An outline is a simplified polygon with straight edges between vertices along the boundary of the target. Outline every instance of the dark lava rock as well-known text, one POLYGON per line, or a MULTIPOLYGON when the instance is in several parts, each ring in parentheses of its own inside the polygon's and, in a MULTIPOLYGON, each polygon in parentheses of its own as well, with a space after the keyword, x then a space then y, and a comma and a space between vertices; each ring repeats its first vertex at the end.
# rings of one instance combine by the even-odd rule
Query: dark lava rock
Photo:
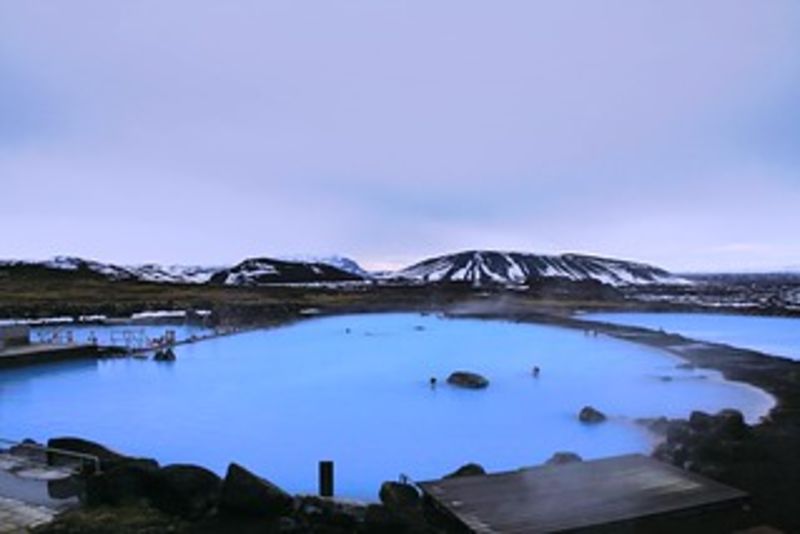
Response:
POLYGON ((474 389, 482 389, 488 387, 489 383, 488 379, 476 373, 461 371, 451 373, 447 380, 449 384, 465 388, 474 389))
POLYGON ((160 361, 167 362, 176 361, 176 356, 174 352, 171 348, 164 349, 158 350, 155 354, 153 359, 156 361, 160 361))
MULTIPOLYGON (((296 532, 332 533, 337 532, 364 532, 358 527, 364 524, 367 510, 366 506, 352 502, 314 496, 299 496, 294 499, 295 503, 293 518, 297 524, 296 532)), ((284 521, 283 516, 279 521, 284 521)))
POLYGON ((153 460, 130 460, 101 473, 97 473, 87 478, 85 491, 87 504, 91 506, 106 505, 119 505, 136 501, 147 498, 153 480, 158 470, 158 463, 153 460))
POLYGON ((594 408, 590 406, 585 406, 580 410, 578 417, 581 422, 586 423, 599 423, 605 421, 607 418, 605 414, 594 408))
POLYGON ((460 467, 456 470, 449 474, 444 476, 445 479, 472 476, 486 475, 485 469, 481 465, 474 463, 469 463, 460 467))
POLYGON ((220 509, 230 513, 264 517, 277 517, 291 512, 293 507, 293 498, 280 488, 268 481, 253 474, 237 464, 231 463, 228 468, 225 478, 222 483, 220 498, 220 509))
POLYGON ((366 511, 364 522, 364 532, 372 534, 395 534, 404 533, 409 531, 409 524, 407 520, 388 509, 387 507, 379 505, 369 505, 366 511))
POLYGON ((382 503, 388 508, 397 510, 402 509, 414 508, 420 504, 420 495, 416 488, 409 484, 405 484, 397 482, 384 482, 381 486, 379 496, 382 503))
POLYGON ((166 513, 179 516, 188 519, 195 519, 203 516, 216 505, 219 497, 221 481, 217 475, 210 471, 199 466, 180 464, 175 464, 164 467, 155 472, 152 478, 148 492, 151 503, 158 509, 166 513))
POLYGON ((582 457, 575 453, 571 452, 556 452, 552 457, 545 462, 546 465, 561 465, 573 463, 582 462, 583 461, 582 457))
POLYGON ((658 446, 654 452, 655 457, 710 476, 716 474, 720 465, 729 465, 755 456, 751 445, 752 430, 745 422, 741 412, 734 410, 723 410, 715 415, 697 411, 692 412, 688 421, 674 420, 669 422, 666 432, 666 441, 658 446))
POLYGON ((698 411, 694 411, 690 413, 689 422, 689 428, 695 432, 704 432, 710 430, 714 422, 714 418, 710 415, 704 412, 698 411))
MULTIPOLYGON (((99 458, 101 469, 106 470, 131 460, 131 458, 116 452, 98 443, 84 439, 75 437, 59 437, 49 439, 47 443, 47 448, 56 449, 93 456, 99 458)), ((48 452, 48 464, 53 465, 74 464, 78 459, 55 452, 48 452)))
POLYGON ((745 423, 743 415, 740 411, 731 409, 726 409, 719 412, 715 417, 717 424, 716 423, 717 434, 725 437, 734 438, 741 438, 746 436, 749 431, 749 426, 745 423))

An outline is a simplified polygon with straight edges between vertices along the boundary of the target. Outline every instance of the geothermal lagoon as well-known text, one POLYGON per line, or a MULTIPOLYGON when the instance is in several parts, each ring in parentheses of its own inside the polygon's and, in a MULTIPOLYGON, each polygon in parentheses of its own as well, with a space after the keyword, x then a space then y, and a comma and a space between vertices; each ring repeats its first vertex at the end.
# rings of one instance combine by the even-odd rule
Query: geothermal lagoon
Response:
POLYGON ((582 314, 581 318, 624 325, 637 326, 656 330, 661 329, 667 332, 680 334, 690 338, 712 342, 721 343, 762 352, 768 354, 800 360, 800 322, 798 318, 699 313, 615 312, 613 313, 594 313, 582 314))
POLYGON ((374 501, 381 482, 405 474, 416 480, 437 478, 468 462, 479 462, 491 472, 541 463, 557 451, 573 451, 588 459, 651 450, 655 438, 633 420, 646 417, 686 417, 693 410, 739 409, 753 423, 773 406, 772 398, 753 387, 724 381, 715 371, 682 369, 678 357, 632 343, 557 327, 403 313, 343 316, 314 319, 279 328, 244 333, 176 347, 177 362, 167 363, 129 358, 56 363, 0 371, 0 435, 16 439, 74 435, 98 441, 127 454, 155 457, 162 463, 197 463, 222 474, 232 460, 295 493, 317 493, 317 462, 336 461, 336 495, 374 501), (447 385, 446 378, 455 369, 482 373, 492 382, 486 390, 466 390, 447 385), (595 425, 580 424, 576 413, 587 404, 607 413, 609 421, 595 425), (538 379, 531 375, 533 365, 542 369, 538 379), (435 389, 428 384, 431 376, 439 380, 435 389))

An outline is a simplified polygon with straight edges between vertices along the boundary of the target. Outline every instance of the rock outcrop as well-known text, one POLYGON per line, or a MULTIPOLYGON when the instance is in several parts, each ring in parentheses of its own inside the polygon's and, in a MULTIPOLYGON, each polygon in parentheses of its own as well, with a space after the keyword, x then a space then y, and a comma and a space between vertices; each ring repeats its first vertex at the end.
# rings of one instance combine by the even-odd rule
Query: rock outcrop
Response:
POLYGON ((206 469, 198 466, 183 464, 174 464, 162 468, 153 474, 148 494, 151 503, 158 509, 166 513, 175 515, 188 519, 195 519, 204 515, 212 509, 217 503, 219 496, 221 481, 217 475, 206 469))
POLYGON ((753 456, 751 435, 752 431, 739 411, 727 409, 713 415, 698 411, 692 412, 688 420, 657 421, 650 425, 651 430, 665 434, 666 440, 655 449, 653 455, 660 459, 714 478, 719 478, 719 474, 730 464, 753 456))
POLYGON ((166 349, 161 349, 156 352, 153 358, 155 361, 168 362, 176 361, 177 358, 172 348, 164 348, 166 349))
POLYGON ((395 482, 384 482, 381 486, 379 494, 380 500, 386 507, 396 510, 405 510, 417 507, 420 503, 420 495, 416 488, 410 484, 395 482))
POLYGON ((293 497, 269 481, 259 477, 237 464, 231 463, 222 484, 219 505, 222 512, 260 517, 277 517, 291 513, 293 506, 293 497))
POLYGON ((593 424, 604 422, 607 418, 605 414, 594 408, 590 406, 586 406, 581 409, 578 415, 579 420, 584 423, 593 424))
MULTIPOLYGON (((103 445, 89 440, 75 437, 56 437, 48 440, 47 447, 54 450, 48 453, 48 462, 50 465, 71 464, 82 461, 77 458, 66 454, 59 454, 59 450, 87 455, 98 458, 102 470, 106 470, 129 461, 133 459, 110 449, 103 445)), ((94 467, 91 460, 87 459, 84 462, 84 466, 88 468, 94 467)))
POLYGON ((115 466, 106 471, 88 477, 85 482, 86 503, 91 506, 110 505, 122 505, 148 499, 151 486, 159 467, 155 460, 131 460, 115 466))
POLYGON ((489 380, 481 375, 473 372, 461 371, 454 372, 448 377, 447 382, 452 385, 469 389, 482 389, 488 387, 489 383, 489 380))

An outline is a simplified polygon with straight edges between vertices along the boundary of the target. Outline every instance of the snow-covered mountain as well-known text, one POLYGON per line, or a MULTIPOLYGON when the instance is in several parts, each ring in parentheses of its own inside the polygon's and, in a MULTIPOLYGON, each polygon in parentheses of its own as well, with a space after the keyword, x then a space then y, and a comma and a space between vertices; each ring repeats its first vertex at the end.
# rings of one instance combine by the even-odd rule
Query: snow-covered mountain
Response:
POLYGON ((201 284, 209 282, 213 275, 224 268, 218 267, 190 266, 176 265, 163 266, 158 264, 145 264, 143 265, 126 267, 133 275, 137 280, 158 283, 168 283, 201 284))
POLYGON ((277 258, 280 260, 295 262, 324 264, 356 275, 363 278, 370 278, 371 274, 360 266, 355 260, 341 255, 321 256, 300 254, 296 255, 282 255, 277 258))
POLYGON ((513 252, 483 251, 467 251, 441 256, 426 260, 392 274, 392 278, 424 282, 465 282, 477 285, 487 284, 520 285, 544 278, 555 278, 576 281, 591 280, 613 286, 661 284, 687 284, 692 283, 659 268, 641 263, 576 254, 542 255, 513 252))
POLYGON ((68 256, 58 256, 44 261, 0 261, 0 270, 12 271, 30 276, 41 276, 49 274, 83 276, 97 278, 103 278, 114 281, 134 281, 181 284, 200 284, 208 282, 213 274, 221 269, 195 266, 163 266, 155 264, 149 264, 134 266, 123 266, 68 256))
POLYGON ((319 283, 372 280, 405 283, 465 282, 475 285, 497 284, 502 285, 522 285, 540 281, 552 280, 584 282, 593 281, 616 287, 624 286, 692 284, 690 281, 653 266, 626 261, 575 254, 543 255, 513 252, 481 251, 468 251, 429 259, 398 271, 387 273, 368 273, 353 260, 340 256, 320 257, 294 255, 292 259, 256 258, 248 259, 232 267, 166 266, 155 264, 124 266, 64 256, 41 262, 21 261, 0 261, 0 276, 18 276, 30 278, 60 276, 97 278, 115 281, 134 281, 175 284, 207 284, 237 286, 255 286, 265 284, 298 283, 310 284, 319 283))
POLYGON ((244 261, 232 268, 220 270, 211 277, 210 283, 219 285, 240 286, 254 286, 266 284, 292 283, 341 282, 363 280, 362 276, 353 273, 333 266, 326 263, 312 262, 289 261, 270 258, 253 258, 244 261))

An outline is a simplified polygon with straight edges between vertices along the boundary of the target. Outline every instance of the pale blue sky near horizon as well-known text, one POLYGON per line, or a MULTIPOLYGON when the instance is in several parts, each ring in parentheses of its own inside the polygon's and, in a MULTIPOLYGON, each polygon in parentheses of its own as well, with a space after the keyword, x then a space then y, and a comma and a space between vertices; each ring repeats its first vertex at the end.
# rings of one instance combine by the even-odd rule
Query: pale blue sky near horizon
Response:
POLYGON ((74 0, 70 1, 0 0, 0 258, 43 258, 64 253, 120 263, 228 264, 250 256, 341 253, 371 268, 392 268, 445 252, 481 248, 548 253, 580 252, 645 261, 676 271, 763 270, 800 267, 800 1, 778 0, 455 1, 348 1, 74 0))

